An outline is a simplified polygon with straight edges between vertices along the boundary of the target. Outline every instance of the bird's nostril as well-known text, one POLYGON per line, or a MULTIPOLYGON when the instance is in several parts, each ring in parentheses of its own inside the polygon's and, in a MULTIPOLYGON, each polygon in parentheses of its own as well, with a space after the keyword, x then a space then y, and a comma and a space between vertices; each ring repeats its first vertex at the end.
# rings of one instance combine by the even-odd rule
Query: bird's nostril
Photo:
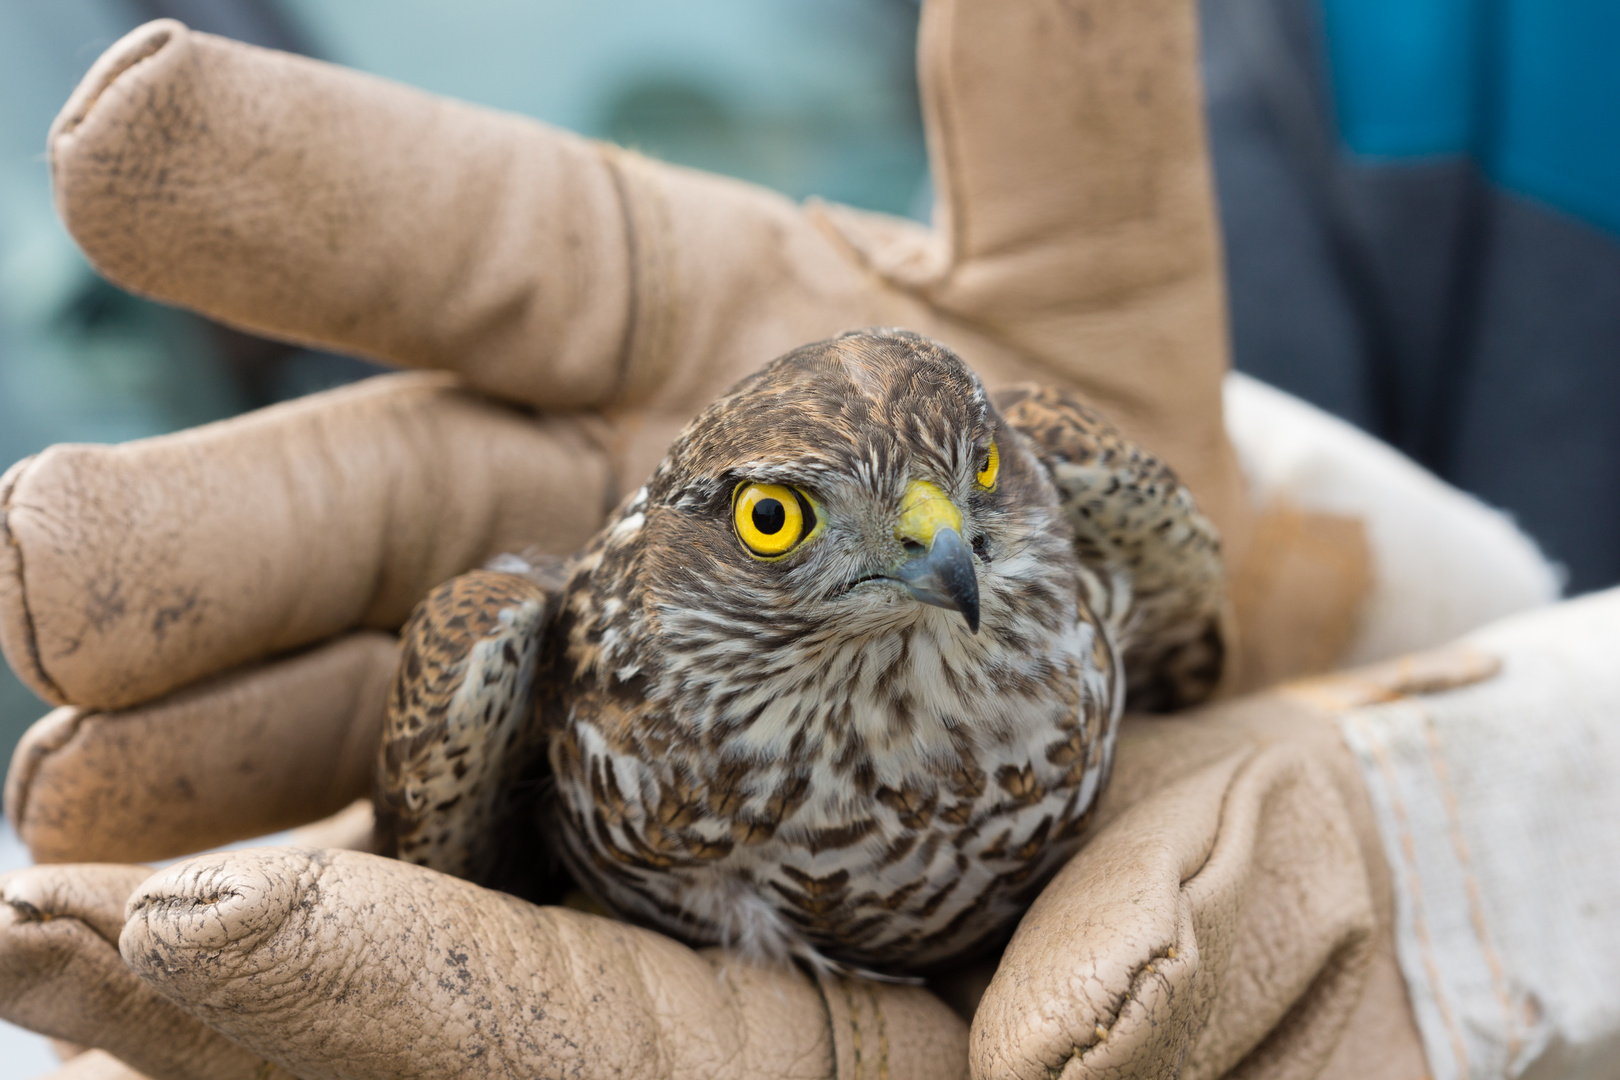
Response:
POLYGON ((902 541, 903 548, 907 555, 913 557, 919 556, 925 554, 927 549, 924 545, 914 540, 907 539, 902 541))

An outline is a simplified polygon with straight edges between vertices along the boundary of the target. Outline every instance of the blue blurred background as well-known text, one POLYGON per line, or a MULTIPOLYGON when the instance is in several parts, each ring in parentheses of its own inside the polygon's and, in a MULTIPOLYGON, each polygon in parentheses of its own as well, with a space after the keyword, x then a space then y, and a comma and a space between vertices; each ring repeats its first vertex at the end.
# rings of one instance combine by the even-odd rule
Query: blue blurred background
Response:
MULTIPOLYGON (((1345 417, 1518 518, 1583 591, 1620 581, 1620 111, 1620 3, 1591 0, 1203 0, 1205 87, 1226 246, 1236 365, 1345 417)), ((202 29, 346 64, 457 97, 530 115, 669 159, 776 187, 926 220, 931 202, 915 85, 916 0, 314 0, 0 0, 0 466, 59 440, 115 441, 173 430, 366 376, 374 366, 268 342, 131 297, 96 278, 52 212, 43 144, 50 120, 96 55, 139 22, 170 15, 202 29)), ((0 751, 43 709, 7 672, 0 672, 0 751)))

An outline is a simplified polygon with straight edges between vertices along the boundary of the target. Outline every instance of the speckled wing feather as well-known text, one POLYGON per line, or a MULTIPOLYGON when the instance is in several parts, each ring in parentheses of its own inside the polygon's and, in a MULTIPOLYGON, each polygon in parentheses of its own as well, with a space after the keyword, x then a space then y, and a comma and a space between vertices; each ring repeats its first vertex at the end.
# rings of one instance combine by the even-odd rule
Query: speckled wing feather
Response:
POLYGON ((512 561, 516 573, 480 569, 444 583, 421 603, 403 630, 401 660, 388 707, 377 792, 379 835, 385 851, 406 861, 514 891, 533 892, 507 879, 521 856, 526 878, 545 862, 517 832, 533 828, 532 808, 544 779, 547 732, 535 719, 535 681, 562 586, 559 566, 512 561))
POLYGON ((1129 709, 1167 712, 1208 698, 1220 678, 1225 650, 1222 621, 1225 599, 1225 578, 1217 531, 1167 465, 1128 440, 1079 397, 1051 387, 1015 386, 994 396, 1007 422, 1027 438, 1055 484, 1083 569, 1087 602, 1123 643, 1129 709))

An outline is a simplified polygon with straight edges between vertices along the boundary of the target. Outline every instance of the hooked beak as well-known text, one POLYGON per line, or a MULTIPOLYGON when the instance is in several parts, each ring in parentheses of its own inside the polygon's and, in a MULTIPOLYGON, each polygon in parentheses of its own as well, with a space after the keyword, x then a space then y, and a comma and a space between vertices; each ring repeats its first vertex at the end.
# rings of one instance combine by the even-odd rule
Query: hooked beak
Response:
POLYGON ((957 610, 963 615, 971 632, 977 633, 980 620, 979 596, 973 556, 961 535, 962 515, 936 485, 926 481, 913 481, 906 492, 894 535, 910 549, 920 549, 890 575, 905 586, 912 597, 926 604, 957 610))

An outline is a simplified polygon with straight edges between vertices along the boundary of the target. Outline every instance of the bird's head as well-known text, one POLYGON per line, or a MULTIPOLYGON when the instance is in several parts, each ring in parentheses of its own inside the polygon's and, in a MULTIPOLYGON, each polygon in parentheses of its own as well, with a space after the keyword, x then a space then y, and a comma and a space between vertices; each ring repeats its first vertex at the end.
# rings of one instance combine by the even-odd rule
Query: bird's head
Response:
POLYGON ((867 329, 796 349, 744 380, 687 426, 648 485, 641 507, 639 581, 649 602, 688 635, 732 634, 767 644, 835 628, 839 636, 874 635, 917 624, 964 645, 984 627, 1002 641, 1042 632, 1029 621, 1058 623, 1072 607, 1075 585, 1068 539, 1048 479, 1021 436, 1003 422, 976 375, 952 351, 915 333, 867 329))

